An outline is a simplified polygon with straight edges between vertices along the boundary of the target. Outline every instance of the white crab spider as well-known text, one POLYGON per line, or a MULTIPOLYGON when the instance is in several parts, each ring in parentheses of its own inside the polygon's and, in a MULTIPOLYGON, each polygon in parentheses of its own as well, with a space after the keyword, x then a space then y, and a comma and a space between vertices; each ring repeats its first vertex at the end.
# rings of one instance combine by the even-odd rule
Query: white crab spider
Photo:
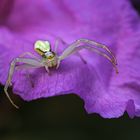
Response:
MULTIPOLYGON (((53 67, 58 68, 60 64, 61 61, 72 54, 77 53, 82 49, 87 49, 91 51, 95 52, 101 55, 110 61, 113 65, 116 71, 117 74, 118 72, 117 66, 116 68, 117 62, 115 57, 112 53, 107 46, 104 45, 91 40, 85 39, 80 39, 78 40, 77 40, 71 44, 64 50, 60 56, 58 56, 56 52, 58 44, 58 42, 56 42, 54 51, 51 50, 51 47, 49 41, 45 41, 41 40, 36 41, 34 45, 34 48, 37 53, 43 57, 40 59, 35 56, 31 53, 30 52, 26 52, 19 57, 14 59, 11 63, 8 76, 4 89, 4 91, 9 100, 14 107, 19 108, 12 100, 9 95, 7 89, 8 91, 8 87, 12 85, 11 81, 15 68, 17 69, 26 68, 36 68, 45 67, 46 70, 49 74, 49 68, 53 67), (98 49, 98 48, 102 48, 103 49, 109 53, 109 55, 99 50, 98 49), (16 65, 17 61, 18 62, 22 62, 24 64, 17 66, 16 65), (33 58, 24 58, 22 57, 26 55, 28 55, 32 57, 33 58), (94 47, 95 46, 97 47, 94 47)), ((82 57, 82 56, 79 55, 82 60, 86 62, 82 57)))

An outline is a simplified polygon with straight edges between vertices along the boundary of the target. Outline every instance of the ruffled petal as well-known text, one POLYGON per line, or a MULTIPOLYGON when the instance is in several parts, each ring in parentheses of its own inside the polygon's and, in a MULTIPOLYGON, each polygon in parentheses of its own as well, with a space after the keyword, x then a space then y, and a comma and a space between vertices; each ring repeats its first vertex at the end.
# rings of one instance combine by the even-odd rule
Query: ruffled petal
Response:
POLYGON ((42 98, 73 93, 77 95, 84 100, 86 109, 88 113, 97 113, 106 118, 120 117, 126 110, 130 117, 140 116, 140 99, 139 95, 140 89, 140 69, 139 65, 140 51, 140 22, 139 17, 128 1, 123 0, 119 1, 107 0, 104 2, 101 0, 88 0, 85 2, 78 1, 74 2, 72 0, 62 1, 57 0, 53 1, 49 0, 33 1, 27 2, 22 0, 18 1, 15 0, 11 11, 2 23, 0 27, 0 81, 4 86, 8 74, 8 70, 12 59, 17 57, 21 54, 28 51, 34 53, 38 58, 39 56, 34 52, 33 45, 34 41, 38 39, 48 40, 52 43, 52 48, 57 37, 61 38, 66 44, 60 43, 58 50, 60 53, 71 43, 77 39, 84 38, 92 39, 107 45, 117 57, 118 62, 119 74, 116 75, 112 65, 103 57, 91 52, 85 50, 80 53, 87 62, 85 65, 78 56, 73 55, 64 60, 61 64, 58 70, 51 70, 51 75, 48 75, 44 68, 15 71, 12 82, 13 84, 13 91, 27 101, 42 98))

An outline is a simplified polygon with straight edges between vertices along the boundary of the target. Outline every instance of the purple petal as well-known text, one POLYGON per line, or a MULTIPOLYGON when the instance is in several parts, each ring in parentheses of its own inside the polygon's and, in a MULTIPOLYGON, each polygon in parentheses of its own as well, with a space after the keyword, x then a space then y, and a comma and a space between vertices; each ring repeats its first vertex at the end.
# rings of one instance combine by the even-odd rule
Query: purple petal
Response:
MULTIPOLYGON (((7 15, 0 19, 4 19, 0 27, 0 82, 4 85, 6 80, 10 63, 12 59, 27 51, 34 53, 33 46, 33 42, 38 39, 43 39, 50 40, 53 46, 56 37, 59 37, 69 44, 79 38, 86 38, 94 40, 110 46, 110 48, 116 56, 118 61, 119 75, 116 75, 112 66, 105 58, 90 52, 82 51, 81 53, 88 64, 85 64, 80 60, 78 56, 74 55, 64 60, 61 64, 59 70, 52 70, 50 77, 47 73, 44 68, 29 70, 27 75, 27 70, 16 71, 12 79, 14 93, 21 96, 24 100, 29 101, 35 99, 59 95, 74 93, 84 100, 86 109, 88 113, 97 113, 106 118, 120 117, 126 110, 130 117, 140 116, 140 69, 139 65, 140 53, 140 23, 138 15, 133 9, 129 2, 125 0, 118 1, 108 0, 104 1, 100 0, 88 0, 85 2, 68 0, 64 1, 54 0, 55 1, 50 0, 32 1, 28 2, 15 0, 14 7, 11 7, 12 10, 7 15)), ((60 43, 59 52, 68 46, 60 43)), ((0 14, 4 15, 6 13, 0 10, 0 14)))
POLYGON ((131 119, 132 118, 135 116, 135 109, 134 100, 129 100, 127 103, 126 110, 128 113, 131 119))

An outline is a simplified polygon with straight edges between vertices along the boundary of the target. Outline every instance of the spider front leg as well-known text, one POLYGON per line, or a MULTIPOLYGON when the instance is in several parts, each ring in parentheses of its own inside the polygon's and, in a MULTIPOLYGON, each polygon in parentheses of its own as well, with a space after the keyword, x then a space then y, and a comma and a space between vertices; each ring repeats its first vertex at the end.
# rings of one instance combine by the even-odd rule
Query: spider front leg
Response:
POLYGON ((91 45, 96 46, 105 50, 110 54, 113 59, 114 62, 117 66, 117 61, 115 57, 108 47, 106 45, 96 42, 92 40, 84 39, 80 39, 75 42, 79 42, 81 44, 82 43, 86 43, 88 46, 88 44, 91 45))
POLYGON ((16 63, 20 62, 34 67, 40 67, 44 66, 42 63, 34 59, 24 58, 15 58, 11 63, 11 65, 9 71, 8 76, 4 89, 4 91, 7 97, 11 103, 15 108, 19 108, 12 100, 9 95, 7 89, 8 91, 8 87, 13 84, 11 82, 12 78, 16 65, 16 63))
POLYGON ((79 40, 78 40, 73 43, 67 48, 65 49, 63 53, 59 56, 59 61, 63 60, 64 59, 72 54, 76 53, 83 49, 87 49, 87 50, 95 52, 101 55, 110 61, 114 67, 116 71, 117 74, 118 72, 118 70, 116 66, 117 64, 116 58, 115 57, 111 52, 107 46, 106 46, 103 45, 90 40, 85 39, 81 39, 79 40), (105 47, 105 51, 106 49, 108 53, 109 51, 110 53, 113 58, 111 58, 105 53, 101 51, 96 48, 89 46, 90 45, 94 45, 96 44, 100 45, 101 48, 104 48, 105 47), (86 43, 84 45, 80 44, 82 43, 86 43))
POLYGON ((115 70, 118 75, 119 72, 115 62, 113 61, 115 60, 113 60, 106 54, 96 49, 89 46, 79 46, 81 47, 77 47, 73 52, 72 50, 71 54, 75 52, 79 52, 81 49, 85 49, 95 52, 100 55, 104 57, 110 61, 115 69, 115 70))

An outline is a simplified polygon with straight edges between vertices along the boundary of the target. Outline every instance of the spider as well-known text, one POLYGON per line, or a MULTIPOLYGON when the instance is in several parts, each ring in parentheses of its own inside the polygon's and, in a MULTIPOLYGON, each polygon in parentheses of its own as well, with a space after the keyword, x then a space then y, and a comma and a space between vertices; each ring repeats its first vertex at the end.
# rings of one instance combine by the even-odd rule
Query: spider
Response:
MULTIPOLYGON (((8 76, 6 83, 4 87, 4 91, 7 97, 11 103, 15 108, 19 108, 12 100, 9 95, 7 90, 9 86, 13 86, 11 82, 14 71, 14 70, 18 69, 27 68, 36 68, 45 67, 45 68, 49 75, 50 71, 50 68, 59 68, 60 62, 72 54, 78 54, 80 50, 85 49, 98 53, 100 55, 101 55, 110 61, 115 69, 116 73, 118 73, 117 65, 117 61, 115 57, 112 53, 108 47, 100 43, 98 43, 92 40, 84 39, 78 39, 67 47, 62 53, 60 56, 56 53, 58 45, 58 39, 55 43, 55 47, 53 52, 51 49, 51 46, 49 42, 50 41, 37 40, 34 45, 34 48, 37 53, 41 56, 41 60, 40 58, 38 58, 31 53, 30 52, 26 52, 19 57, 16 58, 12 60, 9 71, 8 76), (108 55, 97 48, 100 48, 108 52, 110 54, 108 55), (17 63, 21 61, 22 65, 16 66, 16 62, 17 63), (26 58, 23 56, 27 55, 31 57, 32 58, 26 58), (95 46, 97 47, 92 47, 95 46)), ((79 53, 80 58, 85 62, 86 62, 79 53)))

